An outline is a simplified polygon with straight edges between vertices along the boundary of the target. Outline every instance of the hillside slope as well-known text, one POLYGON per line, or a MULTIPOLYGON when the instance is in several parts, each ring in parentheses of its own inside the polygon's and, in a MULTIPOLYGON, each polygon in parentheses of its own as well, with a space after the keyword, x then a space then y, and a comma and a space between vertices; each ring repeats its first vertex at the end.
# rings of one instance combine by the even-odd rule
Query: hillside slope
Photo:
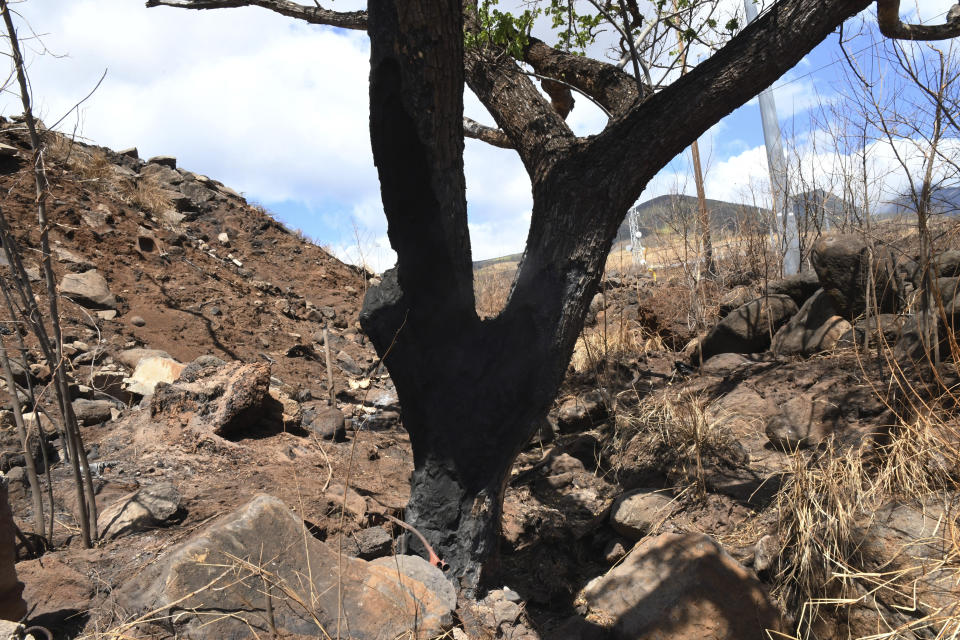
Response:
MULTIPOLYGON (((99 346, 101 363, 130 347, 161 349, 183 363, 206 353, 228 360, 272 361, 274 377, 287 387, 325 391, 320 342, 323 323, 329 323, 333 356, 342 352, 363 369, 372 363, 374 354, 357 331, 356 319, 365 287, 365 276, 292 232, 223 184, 174 166, 173 157, 144 163, 133 149, 123 153, 76 143, 47 131, 48 152, 45 158, 50 185, 47 213, 53 225, 50 235, 58 283, 66 273, 81 273, 94 269, 104 276, 117 301, 115 318, 97 318, 90 310, 69 302, 64 304, 66 343, 76 339, 99 346)), ((16 148, 0 162, 0 185, 6 193, 2 208, 24 251, 26 266, 37 268, 39 240, 28 146, 22 124, 6 122, 0 124, 0 142, 16 148)), ((345 386, 340 368, 335 367, 340 389, 345 386)))

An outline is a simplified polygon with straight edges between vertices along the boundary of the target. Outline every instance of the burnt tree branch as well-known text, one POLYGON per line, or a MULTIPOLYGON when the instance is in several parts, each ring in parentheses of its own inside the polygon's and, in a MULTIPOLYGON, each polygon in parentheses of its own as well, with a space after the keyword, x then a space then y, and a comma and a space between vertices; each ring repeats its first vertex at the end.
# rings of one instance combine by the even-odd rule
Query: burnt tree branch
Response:
POLYGON ((894 39, 926 41, 950 39, 960 36, 960 5, 954 5, 948 13, 946 23, 938 25, 925 25, 904 23, 899 16, 900 0, 877 0, 877 12, 879 29, 884 36, 894 39))
POLYGON ((303 20, 312 24, 318 24, 356 30, 367 30, 367 11, 342 12, 326 9, 317 4, 307 6, 287 0, 147 0, 146 8, 162 6, 197 10, 235 8, 256 6, 290 17, 303 20))

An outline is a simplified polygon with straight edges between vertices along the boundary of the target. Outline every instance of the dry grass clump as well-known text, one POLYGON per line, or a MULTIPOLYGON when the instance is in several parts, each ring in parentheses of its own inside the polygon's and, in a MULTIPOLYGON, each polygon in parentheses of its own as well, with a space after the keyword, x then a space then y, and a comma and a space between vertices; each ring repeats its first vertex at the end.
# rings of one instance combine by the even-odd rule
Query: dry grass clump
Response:
POLYGON ((660 337, 645 330, 636 323, 621 323, 611 326, 599 326, 583 331, 575 346, 571 361, 571 365, 577 373, 598 370, 602 365, 614 362, 633 359, 648 351, 664 349, 664 344, 660 337))
POLYGON ((683 392, 679 394, 665 394, 650 402, 640 404, 634 412, 620 411, 617 416, 618 438, 622 447, 640 451, 663 470, 676 487, 684 490, 697 499, 703 499, 707 494, 710 470, 719 466, 736 467, 746 463, 746 453, 735 437, 722 426, 724 422, 704 396, 694 393, 683 392))
POLYGON ((911 631, 925 629, 923 637, 960 638, 960 605, 951 611, 927 611, 917 603, 917 584, 936 571, 954 576, 948 582, 960 585, 960 532, 954 522, 943 521, 953 545, 938 556, 881 571, 870 567, 862 556, 864 537, 879 507, 892 501, 923 504, 930 496, 948 496, 960 490, 956 449, 948 436, 957 432, 935 411, 894 426, 885 441, 871 450, 839 447, 831 440, 814 453, 796 452, 791 456, 792 468, 775 501, 782 547, 773 593, 792 611, 797 612, 797 638, 817 637, 815 629, 829 618, 842 619, 842 610, 870 606, 888 630, 870 638, 900 638, 906 630, 902 621, 884 620, 883 608, 876 606, 876 600, 912 616, 908 624, 911 631))
POLYGON ((100 149, 82 147, 66 136, 49 130, 46 134, 46 149, 45 158, 47 162, 68 170, 81 181, 107 185, 115 175, 112 164, 104 151, 100 149))
POLYGON ((878 447, 877 453, 881 460, 875 480, 877 491, 884 495, 907 498, 949 490, 957 490, 960 477, 960 452, 957 445, 960 440, 957 420, 938 412, 932 411, 908 420, 902 420, 891 430, 888 441, 878 447))
POLYGON ((66 171, 77 180, 83 183, 93 190, 112 193, 122 201, 146 213, 156 216, 160 216, 174 207, 166 191, 154 180, 147 178, 131 179, 120 174, 104 150, 75 144, 71 138, 48 130, 45 157, 47 162, 66 171))
POLYGON ((776 509, 779 515, 779 533, 782 549, 774 594, 792 610, 803 610, 809 624, 817 620, 819 605, 829 598, 843 598, 854 594, 848 579, 834 579, 838 572, 856 564, 857 543, 855 534, 858 524, 874 505, 873 486, 861 451, 853 449, 842 451, 831 440, 823 449, 811 455, 796 451, 791 457, 792 469, 776 498, 776 509))
POLYGON ((175 209, 166 191, 159 186, 155 181, 147 179, 141 179, 123 190, 121 195, 124 201, 143 212, 159 216, 168 211, 175 209))

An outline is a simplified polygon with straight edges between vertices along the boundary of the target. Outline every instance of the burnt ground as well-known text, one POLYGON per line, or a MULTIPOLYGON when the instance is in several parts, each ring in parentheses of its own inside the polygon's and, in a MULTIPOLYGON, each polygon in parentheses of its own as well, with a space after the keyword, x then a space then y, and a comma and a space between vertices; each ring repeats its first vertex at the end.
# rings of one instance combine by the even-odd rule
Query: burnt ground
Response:
MULTIPOLYGON (((97 355, 72 367, 76 382, 114 392, 118 376, 102 371, 120 367, 120 353, 134 347, 164 350, 183 364, 203 355, 248 362, 270 362, 274 386, 304 409, 326 406, 327 390, 322 329, 328 327, 337 404, 350 421, 344 441, 326 440, 306 429, 280 423, 221 442, 194 439, 177 420, 154 419, 134 401, 113 420, 82 429, 91 462, 98 471, 97 500, 101 509, 144 484, 162 479, 175 484, 182 496, 182 511, 166 526, 81 548, 66 465, 52 468, 58 516, 53 549, 41 555, 21 543, 18 569, 35 621, 64 638, 106 630, 124 620, 126 612, 117 609, 110 593, 171 547, 263 492, 280 498, 306 521, 312 534, 354 554, 354 534, 374 524, 378 513, 402 517, 413 460, 389 377, 375 368, 375 354, 356 322, 369 274, 344 264, 217 183, 199 179, 218 195, 199 206, 144 197, 143 166, 108 150, 82 146, 66 152, 60 140, 47 163, 51 184, 49 205, 57 276, 96 267, 118 299, 116 318, 102 319, 75 303, 63 304, 64 343, 82 342, 97 355), (361 496, 362 513, 340 513, 344 484, 361 496), (226 232, 229 246, 217 239, 226 232)), ((632 544, 609 526, 609 511, 615 499, 629 489, 670 487, 678 496, 678 508, 660 531, 701 531, 715 537, 734 558, 751 567, 757 540, 777 527, 772 502, 791 457, 771 446, 763 433, 763 407, 831 381, 851 434, 863 433, 888 419, 870 390, 869 377, 852 350, 810 359, 754 359, 698 374, 681 351, 693 335, 677 313, 676 284, 622 276, 609 285, 609 306, 592 328, 629 325, 655 341, 577 371, 573 367, 551 415, 557 434, 545 432, 519 456, 504 502, 501 582, 520 593, 525 605, 525 625, 544 637, 565 637, 564 627, 584 614, 576 596, 589 580, 607 571, 632 544), (684 394, 723 422, 728 445, 695 470, 642 427, 659 422, 647 407, 684 394), (605 407, 574 426, 564 421, 560 408, 569 398, 600 391, 605 407)), ((0 140, 21 149, 0 168, 4 210, 31 268, 39 245, 31 174, 23 138, 6 123, 0 140)), ((30 531, 30 495, 23 485, 10 485, 14 515, 22 531, 30 531)))

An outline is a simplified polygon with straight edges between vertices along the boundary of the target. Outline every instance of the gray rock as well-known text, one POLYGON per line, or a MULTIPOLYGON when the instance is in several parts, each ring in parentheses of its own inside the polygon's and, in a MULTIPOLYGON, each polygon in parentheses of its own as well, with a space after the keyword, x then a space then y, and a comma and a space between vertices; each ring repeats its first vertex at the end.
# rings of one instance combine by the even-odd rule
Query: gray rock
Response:
MULTIPOLYGON (((755 353, 764 351, 769 347, 772 335, 799 310, 791 298, 785 295, 772 295, 758 298, 731 312, 710 331, 700 344, 700 348, 704 362, 719 353, 755 353)), ((694 359, 699 357, 695 352, 694 359)))
POLYGON ((315 433, 323 439, 341 441, 346 437, 345 418, 343 414, 339 409, 333 408, 326 409, 322 409, 314 414, 310 422, 306 424, 306 428, 315 433))
POLYGON ((875 247, 873 253, 873 265, 870 264, 868 245, 858 236, 850 234, 826 237, 816 242, 811 254, 811 260, 822 286, 833 300, 839 314, 850 321, 862 314, 867 306, 865 296, 869 274, 872 268, 876 300, 880 311, 885 313, 896 312, 903 304, 903 284, 897 273, 892 253, 886 249, 875 247))
POLYGON ((150 158, 147 162, 150 164, 160 165, 172 169, 176 169, 177 163, 175 156, 163 155, 159 155, 150 158))
MULTIPOLYGON (((956 569, 945 559, 955 556, 955 533, 959 524, 960 493, 932 494, 910 503, 889 502, 874 512, 869 522, 860 532, 861 542, 857 550, 863 557, 863 570, 876 572, 894 581, 892 587, 876 590, 875 595, 879 605, 896 614, 886 622, 902 622, 906 629, 910 622, 928 615, 936 615, 941 621, 960 614, 960 584, 956 579, 956 569)), ((864 611, 862 618, 867 624, 851 630, 850 637, 864 637, 873 633, 868 625, 876 621, 875 605, 865 599, 857 607, 864 611)))
POLYGON ((217 357, 209 355, 203 355, 188 363, 179 376, 176 382, 194 382, 204 377, 212 375, 228 363, 217 357))
POLYGON ((592 390, 585 393, 569 398, 562 403, 558 413, 557 423, 559 430, 563 433, 567 433, 589 429, 599 422, 603 421, 608 416, 607 404, 601 392, 597 390, 592 390))
POLYGON ((768 534, 759 539, 754 548, 754 569, 758 572, 765 571, 773 567, 781 551, 781 545, 777 536, 768 534))
POLYGON ((821 288, 806 301, 797 314, 778 330, 772 341, 770 350, 779 355, 803 355, 807 356, 833 349, 844 334, 852 329, 851 324, 839 315, 830 296, 821 288))
POLYGON ((140 176, 157 184, 161 187, 168 190, 177 195, 182 195, 177 191, 171 191, 183 181, 183 177, 174 169, 164 165, 153 163, 149 163, 140 169, 140 176))
MULTIPOLYGON (((21 640, 36 640, 34 635, 25 633, 26 627, 21 623, 0 619, 0 638, 5 638, 21 640)), ((0 145, 0 156, 4 155, 3 150, 7 145, 0 145)))
POLYGON ((151 616, 168 636, 198 639, 240 640, 256 635, 268 637, 266 584, 270 588, 275 627, 281 634, 314 637, 337 627, 338 619, 355 640, 369 640, 402 637, 435 638, 451 626, 456 593, 441 571, 420 558, 411 556, 381 558, 372 562, 338 556, 337 550, 307 534, 301 520, 278 499, 260 494, 243 507, 200 532, 116 590, 118 604, 133 615, 158 610, 165 614, 151 616), (309 611, 302 609, 286 591, 311 604, 309 611))
POLYGON ((175 486, 167 482, 163 482, 154 485, 143 487, 112 504, 99 515, 97 525, 101 537, 114 538, 127 534, 145 530, 161 525, 179 512, 181 504, 181 496, 175 486))
POLYGON ((733 310, 738 308, 757 297, 756 292, 752 286, 740 285, 733 288, 722 295, 719 301, 719 313, 721 318, 726 316, 733 310))
MULTIPOLYGON (((179 190, 193 202, 197 205, 202 206, 213 200, 217 197, 217 193, 198 182, 193 180, 188 180, 182 182, 179 186, 179 190)), ((230 246, 228 242, 226 246, 230 246)))
POLYGON ((751 366, 754 362, 741 354, 733 353, 721 353, 710 358, 703 363, 701 370, 704 373, 725 376, 737 371, 751 366))
POLYGON ((116 355, 116 359, 131 370, 135 369, 142 359, 153 357, 170 358, 172 357, 165 351, 153 349, 135 348, 125 350, 116 355))
POLYGON ((781 406, 780 413, 772 415, 767 421, 765 432, 771 443, 778 449, 788 452, 816 445, 836 429, 840 418, 838 407, 809 393, 793 397, 781 406))
POLYGON ((158 384, 163 383, 169 384, 175 381, 186 366, 170 358, 151 357, 141 359, 131 376, 123 379, 128 393, 141 396, 146 396, 152 394, 158 384))
POLYGON ((106 422, 112 419, 112 410, 116 408, 116 404, 108 400, 97 400, 77 399, 72 402, 74 412, 80 424, 86 426, 106 422))
POLYGON ((345 351, 341 351, 336 354, 336 360, 338 365, 345 373, 356 376, 361 374, 362 370, 353 358, 345 351))
POLYGON ((393 539, 389 533, 381 527, 371 527, 369 528, 360 530, 351 536, 356 545, 355 556, 365 560, 369 560, 389 555, 391 554, 393 547, 393 539))
POLYGON ((838 342, 839 346, 863 346, 865 337, 869 335, 871 346, 882 344, 890 346, 894 345, 900 336, 905 319, 895 314, 881 314, 877 316, 872 316, 858 320, 854 327, 843 334, 838 342))
POLYGON ((669 491, 654 489, 638 489, 627 493, 616 500, 611 508, 610 523, 613 529, 622 536, 634 541, 639 540, 651 532, 671 515, 675 507, 674 498, 669 491))
MULTIPOLYGON (((10 473, 12 469, 25 466, 26 462, 23 444, 13 423, 13 418, 11 412, 3 411, 4 416, 9 416, 10 424, 0 428, 0 471, 10 473)), ((28 448, 38 472, 42 472, 45 468, 43 462, 43 452, 41 448, 45 443, 37 434, 36 428, 31 428, 28 440, 28 448)), ((48 453, 53 454, 48 444, 48 453)), ((33 415, 31 412, 25 415, 33 415)))
POLYGON ((614 564, 618 562, 626 556, 629 543, 625 540, 621 538, 615 538, 617 539, 610 540, 605 547, 603 554, 604 561, 608 564, 614 564))
MULTIPOLYGON (((960 276, 960 250, 956 249, 951 249, 934 256, 931 260, 931 270, 933 278, 956 277, 960 276)), ((912 273, 910 279, 916 290, 921 287, 922 272, 921 267, 918 263, 912 273)))
POLYGON ((741 640, 761 640, 767 638, 766 630, 785 630, 778 612, 762 584, 727 554, 714 539, 699 533, 663 534, 647 538, 638 544, 620 565, 588 583, 577 599, 589 609, 590 618, 610 627, 610 637, 619 640, 666 638, 673 640, 701 640, 705 638, 725 638, 741 640))
MULTIPOLYGON (((192 413, 188 426, 201 433, 230 438, 254 426, 262 427, 260 417, 264 413, 270 385, 270 366, 266 363, 245 364, 240 362, 234 362, 214 370, 208 375, 189 381, 183 379, 183 375, 171 384, 161 382, 156 385, 150 404, 151 415, 192 413)), ((275 425, 279 430, 283 425, 275 425)))
POLYGON ((775 280, 768 283, 767 288, 768 293, 773 294, 786 295, 793 299, 797 306, 801 307, 821 286, 820 282, 815 271, 808 270, 800 273, 791 275, 779 280, 775 280))
POLYGON ((115 309, 117 305, 115 297, 111 292, 105 278, 94 269, 80 274, 69 273, 64 276, 60 283, 59 290, 61 294, 74 300, 83 306, 94 309, 115 309))
POLYGON ((145 326, 146 322, 143 317, 138 315, 134 315, 129 318, 130 323, 134 326, 139 327, 145 326))

